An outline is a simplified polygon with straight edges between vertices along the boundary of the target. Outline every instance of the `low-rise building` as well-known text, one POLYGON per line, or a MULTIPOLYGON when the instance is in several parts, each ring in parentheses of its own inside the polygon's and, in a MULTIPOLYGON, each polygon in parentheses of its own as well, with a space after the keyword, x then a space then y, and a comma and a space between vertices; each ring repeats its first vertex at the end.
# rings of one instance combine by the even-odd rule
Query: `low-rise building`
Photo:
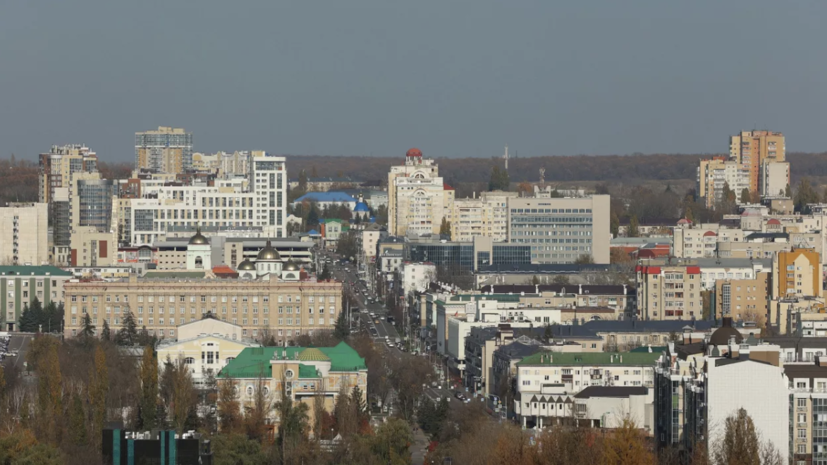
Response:
MULTIPOLYGON (((267 405, 274 405, 286 396, 297 402, 304 403, 308 408, 308 423, 313 424, 315 412, 314 404, 318 401, 326 412, 332 413, 339 394, 350 395, 357 386, 361 392, 363 401, 367 402, 367 368, 364 361, 355 350, 342 341, 335 347, 306 348, 300 347, 254 347, 246 348, 223 368, 217 376, 219 385, 231 382, 236 389, 237 397, 244 412, 255 403, 257 396, 263 396, 267 405)), ((273 433, 280 422, 277 409, 268 409, 267 424, 273 433)))
POLYGON ((651 436, 654 430, 654 406, 653 389, 640 386, 588 386, 574 396, 574 417, 580 421, 587 420, 591 426, 610 429, 621 427, 625 419, 630 419, 641 429, 651 436))
MULTIPOLYGON (((11 331, 19 331, 19 321, 24 308, 28 307, 36 298, 44 307, 53 302, 58 305, 64 302, 64 284, 73 277, 71 273, 56 267, 45 266, 0 266, 0 329, 11 331)), ((49 331, 49 327, 42 330, 49 331)))

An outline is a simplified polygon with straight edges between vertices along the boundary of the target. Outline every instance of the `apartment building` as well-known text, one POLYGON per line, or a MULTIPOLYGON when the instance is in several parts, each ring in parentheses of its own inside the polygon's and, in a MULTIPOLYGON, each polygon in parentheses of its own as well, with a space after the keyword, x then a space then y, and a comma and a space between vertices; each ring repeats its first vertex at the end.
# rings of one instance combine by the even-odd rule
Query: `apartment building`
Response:
POLYGON ((609 263, 609 248, 611 237, 609 226, 609 211, 610 197, 606 195, 595 195, 590 197, 576 198, 549 198, 541 197, 508 199, 509 217, 509 242, 531 246, 531 263, 552 264, 573 263, 583 256, 591 257, 594 263, 601 264, 609 263))
POLYGON ((193 135, 180 128, 160 127, 156 130, 135 133, 135 154, 136 158, 135 167, 139 170, 148 170, 154 172, 175 174, 188 172, 192 170, 193 146, 193 135))
POLYGON ((778 252, 773 259, 772 290, 773 299, 810 296, 815 297, 823 297, 823 277, 819 253, 810 249, 793 249, 789 251, 778 252))
POLYGON ((696 444, 700 442, 708 445, 710 450, 724 438, 726 418, 743 408, 752 418, 756 431, 763 440, 771 442, 782 458, 786 458, 790 449, 790 399, 787 376, 779 356, 779 347, 752 339, 745 340, 726 317, 723 326, 714 332, 706 341, 681 347, 671 343, 658 361, 655 376, 656 441, 660 447, 677 447, 691 454, 696 444))
POLYGON ((39 155, 39 202, 51 204, 54 198, 55 190, 60 188, 69 187, 73 174, 84 172, 88 173, 97 172, 97 154, 82 144, 71 144, 62 146, 52 145, 50 152, 39 155))
POLYGON ((0 266, 0 327, 5 331, 19 331, 19 320, 23 310, 35 299, 41 302, 44 306, 52 302, 59 305, 64 301, 64 284, 73 277, 71 273, 52 266, 0 266))
POLYGON ((645 320, 684 320, 702 317, 702 298, 701 293, 702 287, 700 266, 694 265, 683 265, 666 261, 644 260, 636 269, 638 317, 645 320))
POLYGON ((48 203, 11 203, 4 207, 0 207, 0 265, 40 265, 48 263, 50 254, 48 246, 48 203))
POLYGON ((678 258, 710 258, 718 256, 718 245, 722 242, 743 242, 746 234, 741 228, 729 228, 723 227, 718 224, 702 224, 694 225, 690 223, 679 224, 673 230, 673 239, 672 254, 678 258))
POLYGON ((605 351, 629 351, 639 348, 645 349, 665 346, 669 342, 675 340, 701 340, 715 329, 715 323, 710 320, 697 319, 693 321, 669 320, 658 321, 630 319, 616 321, 606 320, 589 321, 580 326, 580 331, 587 334, 593 334, 600 339, 605 351))
POLYGON ((714 157, 710 159, 702 159, 697 170, 697 188, 698 196, 704 199, 707 208, 714 208, 723 201, 723 193, 726 187, 736 195, 736 201, 740 199, 740 195, 743 189, 750 189, 750 172, 748 167, 733 159, 728 160, 723 157, 714 157))
POLYGON ((657 353, 557 353, 541 351, 527 357, 517 363, 516 393, 514 400, 514 412, 525 427, 551 425, 559 419, 574 416, 574 400, 573 396, 589 386, 653 387, 655 362, 661 355, 657 353))
POLYGON ((474 237, 480 236, 489 237, 495 242, 503 242, 508 240, 508 199, 519 197, 517 192, 493 191, 491 192, 482 192, 479 197, 460 199, 454 199, 451 227, 451 239, 460 242, 472 241, 474 237))
MULTIPOLYGON (((363 395, 362 401, 367 402, 367 370, 364 359, 344 341, 333 347, 254 347, 246 348, 220 371, 217 378, 218 386, 229 383, 235 386, 242 413, 248 411, 254 404, 259 394, 263 394, 266 405, 276 405, 286 394, 294 403, 304 403, 307 407, 309 425, 313 423, 318 400, 327 413, 333 413, 339 394, 343 392, 350 395, 357 386, 363 395)), ((279 425, 278 409, 273 408, 268 411, 266 424, 272 435, 279 425)))
POLYGON ((787 189, 790 185, 790 166, 789 162, 765 160, 761 173, 761 189, 762 195, 766 198, 773 198, 771 197, 782 198, 787 197, 787 189))
POLYGON ((248 185, 231 181, 219 182, 217 186, 163 186, 152 190, 142 189, 142 198, 122 200, 116 204, 125 211, 116 215, 119 220, 120 236, 128 238, 131 245, 150 245, 171 230, 182 227, 193 228, 197 225, 213 228, 261 228, 266 235, 273 237, 286 237, 286 171, 285 158, 262 154, 251 159, 248 185))
POLYGON ((765 327, 769 317, 769 299, 771 295, 769 272, 758 272, 754 278, 736 279, 718 279, 715 283, 715 319, 726 317, 753 322, 760 327, 765 327))
POLYGON ((282 345, 303 334, 332 330, 342 306, 341 300, 342 286, 340 282, 308 280, 298 281, 283 281, 279 279, 204 279, 185 273, 166 273, 153 278, 138 278, 134 275, 126 279, 88 282, 74 281, 65 284, 66 302, 65 333, 67 337, 76 336, 81 329, 83 317, 88 314, 97 328, 102 328, 105 320, 113 331, 121 327, 125 313, 131 310, 140 327, 145 327, 149 333, 162 338, 175 338, 180 325, 200 319, 209 313, 219 319, 241 326, 243 337, 257 338, 263 331, 269 333, 282 345))
POLYGON ((392 235, 402 236, 409 235, 416 236, 439 233, 443 218, 450 222, 454 198, 454 190, 448 186, 438 174, 438 166, 430 159, 424 159, 420 149, 412 148, 406 154, 404 165, 392 166, 388 175, 388 232, 392 235))
POLYGON ((774 195, 778 192, 760 192, 761 170, 768 161, 782 162, 786 160, 786 153, 785 138, 782 133, 763 130, 757 131, 743 131, 730 137, 730 158, 740 164, 749 171, 749 187, 751 192, 758 192, 762 195, 774 195))

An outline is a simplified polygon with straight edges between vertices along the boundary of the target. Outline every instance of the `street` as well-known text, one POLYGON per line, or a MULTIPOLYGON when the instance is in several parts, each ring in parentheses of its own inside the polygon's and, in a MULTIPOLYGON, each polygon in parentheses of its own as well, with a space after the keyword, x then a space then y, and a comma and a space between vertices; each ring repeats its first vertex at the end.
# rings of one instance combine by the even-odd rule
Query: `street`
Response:
POLYGON ((7 353, 2 363, 4 367, 16 367, 20 369, 24 369, 27 353, 33 336, 29 334, 22 334, 17 333, 10 335, 10 338, 7 353), (16 353, 16 356, 8 355, 11 353, 16 353))

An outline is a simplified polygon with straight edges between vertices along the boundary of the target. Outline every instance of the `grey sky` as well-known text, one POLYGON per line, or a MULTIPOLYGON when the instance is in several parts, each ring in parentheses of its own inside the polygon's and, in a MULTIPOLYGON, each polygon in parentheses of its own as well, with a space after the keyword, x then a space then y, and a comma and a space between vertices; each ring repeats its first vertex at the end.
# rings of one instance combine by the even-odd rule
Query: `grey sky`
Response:
POLYGON ((86 142, 105 160, 133 160, 134 132, 162 125, 184 127, 193 132, 197 151, 261 149, 284 154, 402 155, 409 146, 419 146, 427 156, 498 156, 506 143, 521 156, 669 152, 721 152, 727 150, 727 136, 741 129, 768 128, 786 133, 788 151, 823 151, 827 117, 826 2, 822 0, 586 0, 458 0, 216 1, 8 0, 0 4, 0 157, 15 153, 30 159, 54 144, 86 142))

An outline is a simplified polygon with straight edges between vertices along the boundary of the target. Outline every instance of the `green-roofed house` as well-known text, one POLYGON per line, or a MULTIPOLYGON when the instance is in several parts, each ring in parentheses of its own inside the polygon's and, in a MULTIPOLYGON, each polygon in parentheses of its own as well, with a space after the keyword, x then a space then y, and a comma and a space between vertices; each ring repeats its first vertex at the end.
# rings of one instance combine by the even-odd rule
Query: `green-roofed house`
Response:
MULTIPOLYGON (((64 283, 73 278, 72 273, 53 266, 0 266, 0 331, 19 331, 18 323, 24 308, 36 298, 45 306, 52 302, 58 305, 64 301, 64 283)), ((66 303, 65 313, 69 314, 72 308, 70 303, 66 303)))
MULTIPOLYGON (((342 342, 333 347, 251 347, 245 349, 219 372, 217 379, 219 383, 235 382, 241 406, 252 406, 259 388, 269 403, 274 404, 281 398, 282 392, 286 392, 296 401, 308 404, 311 425, 313 421, 314 399, 320 395, 324 401, 324 408, 332 413, 337 398, 342 389, 349 395, 357 385, 361 391, 364 398, 367 402, 367 369, 364 359, 348 344, 342 342)), ((278 422, 275 408, 271 412, 271 426, 275 427, 278 422)))
POLYGON ((517 364, 516 394, 514 401, 514 413, 523 420, 523 426, 549 426, 564 418, 587 413, 574 411, 574 396, 587 387, 591 386, 614 387, 644 387, 651 392, 654 384, 654 371, 656 360, 661 356, 661 352, 557 352, 541 351, 525 358, 517 364))

